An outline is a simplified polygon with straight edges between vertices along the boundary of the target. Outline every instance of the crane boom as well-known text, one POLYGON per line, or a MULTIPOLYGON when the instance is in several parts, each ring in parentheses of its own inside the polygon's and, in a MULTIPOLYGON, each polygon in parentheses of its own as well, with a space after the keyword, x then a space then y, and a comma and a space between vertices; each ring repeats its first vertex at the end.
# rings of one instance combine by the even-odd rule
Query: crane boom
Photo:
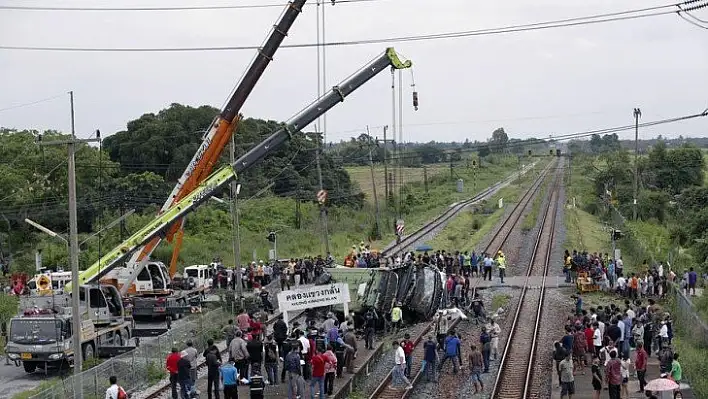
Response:
MULTIPOLYGON (((79 274, 79 284, 92 283, 106 274, 132 253, 156 237, 162 237, 167 233, 172 225, 194 210, 227 184, 236 176, 276 149, 293 135, 298 132, 339 103, 344 101, 347 96, 388 67, 399 69, 411 68, 412 64, 410 60, 402 61, 393 48, 387 48, 384 53, 314 102, 291 119, 291 121, 239 158, 231 165, 224 166, 207 178, 202 184, 140 230, 79 274)), ((66 285, 65 290, 71 290, 70 285, 66 285)))
MULTIPOLYGON (((211 174, 239 121, 239 113, 243 105, 267 67, 296 19, 301 12, 306 0, 294 0, 288 4, 278 24, 274 26, 268 38, 245 73, 220 114, 214 119, 204 137, 202 143, 157 215, 163 214, 173 205, 190 193, 211 174)), ((123 295, 128 290, 153 251, 165 237, 170 241, 177 232, 178 237, 170 267, 170 275, 174 275, 176 267, 176 260, 179 252, 184 219, 180 219, 178 223, 174 223, 168 232, 162 237, 155 237, 139 250, 134 252, 126 266, 134 269, 131 275, 132 280, 127 281, 120 289, 123 295)))

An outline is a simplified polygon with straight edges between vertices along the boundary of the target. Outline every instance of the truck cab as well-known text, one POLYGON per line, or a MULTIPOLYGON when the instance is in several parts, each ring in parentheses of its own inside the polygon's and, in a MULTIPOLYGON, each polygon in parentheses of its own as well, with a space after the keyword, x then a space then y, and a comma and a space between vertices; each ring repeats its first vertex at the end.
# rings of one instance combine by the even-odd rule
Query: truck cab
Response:
MULTIPOLYGON (((8 341, 5 349, 8 359, 15 361, 21 361, 26 372, 32 373, 39 367, 47 371, 49 367, 67 366, 73 362, 73 337, 76 332, 72 331, 72 321, 74 316, 71 312, 71 308, 62 303, 55 302, 47 306, 36 303, 32 306, 23 310, 21 314, 10 319, 8 341)), ((82 303, 80 336, 83 358, 87 359, 103 354, 121 353, 131 348, 126 346, 133 333, 129 322, 124 320, 100 324, 95 323, 94 318, 86 317, 87 308, 90 315, 97 309, 101 310, 99 306, 94 307, 89 303, 82 303)), ((84 298, 91 298, 103 293, 99 287, 86 287, 88 291, 84 291, 84 298)), ((107 307, 114 299, 105 297, 105 293, 103 299, 107 307)), ((122 319, 114 316, 114 320, 122 319)))

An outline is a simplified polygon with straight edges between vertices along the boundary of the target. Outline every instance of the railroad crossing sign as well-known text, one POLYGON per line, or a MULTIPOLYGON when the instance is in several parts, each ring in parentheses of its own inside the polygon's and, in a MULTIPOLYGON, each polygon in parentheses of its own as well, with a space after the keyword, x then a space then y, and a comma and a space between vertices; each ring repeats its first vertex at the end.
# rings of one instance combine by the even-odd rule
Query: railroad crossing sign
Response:
POLYGON ((402 236, 404 232, 404 221, 402 220, 398 220, 396 223, 396 233, 398 236, 402 236))
POLYGON ((325 190, 319 190, 317 194, 317 200, 322 206, 326 202, 327 196, 327 191, 325 190))

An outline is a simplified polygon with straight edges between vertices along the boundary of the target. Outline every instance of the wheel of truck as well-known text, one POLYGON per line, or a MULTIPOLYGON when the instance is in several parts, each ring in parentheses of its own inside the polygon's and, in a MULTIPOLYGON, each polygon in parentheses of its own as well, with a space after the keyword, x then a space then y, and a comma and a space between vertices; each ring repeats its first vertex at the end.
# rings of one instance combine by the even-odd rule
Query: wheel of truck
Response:
POLYGON ((32 373, 36 370, 37 366, 37 364, 35 363, 27 362, 23 362, 23 366, 25 371, 28 373, 32 373))
POLYGON ((83 350, 83 361, 93 358, 95 353, 94 351, 94 347, 92 343, 88 343, 84 345, 83 350))

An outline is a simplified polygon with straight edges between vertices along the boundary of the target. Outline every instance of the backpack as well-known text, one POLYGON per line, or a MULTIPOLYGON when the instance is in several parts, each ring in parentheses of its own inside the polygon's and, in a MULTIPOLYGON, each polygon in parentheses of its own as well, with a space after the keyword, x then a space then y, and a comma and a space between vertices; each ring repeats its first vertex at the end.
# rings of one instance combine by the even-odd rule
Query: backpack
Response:
POLYGON ((117 399, 128 399, 128 395, 127 394, 123 388, 119 386, 118 389, 117 399))

